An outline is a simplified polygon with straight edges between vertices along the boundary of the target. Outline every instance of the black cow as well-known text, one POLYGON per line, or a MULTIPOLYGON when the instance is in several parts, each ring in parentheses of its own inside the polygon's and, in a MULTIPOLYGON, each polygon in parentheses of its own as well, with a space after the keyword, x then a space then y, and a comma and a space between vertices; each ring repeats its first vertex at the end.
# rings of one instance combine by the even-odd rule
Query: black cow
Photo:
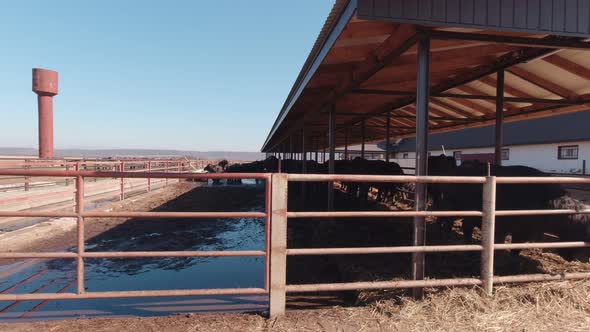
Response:
MULTIPOLYGON (((503 242, 507 235, 512 235, 512 242, 540 241, 545 233, 551 233, 556 235, 563 241, 590 241, 590 219, 585 215, 568 216, 564 215, 552 215, 548 216, 520 216, 496 217, 496 242, 503 242)), ((498 184, 496 191, 496 210, 531 210, 554 209, 571 209, 580 210, 584 208, 582 203, 568 196, 565 190, 558 184, 498 184)), ((429 158, 429 174, 434 175, 463 176, 487 176, 489 167, 490 175, 502 177, 542 177, 548 175, 534 168, 523 166, 501 166, 473 163, 457 166, 453 158, 442 156, 429 158)), ((433 210, 454 210, 458 211, 477 210, 482 209, 482 186, 478 184, 429 184, 429 190, 432 200, 433 210)), ((465 242, 472 242, 472 236, 473 228, 481 225, 481 219, 476 217, 467 217, 462 220, 465 242)), ((441 223, 449 232, 452 219, 448 218, 442 218, 441 223)))

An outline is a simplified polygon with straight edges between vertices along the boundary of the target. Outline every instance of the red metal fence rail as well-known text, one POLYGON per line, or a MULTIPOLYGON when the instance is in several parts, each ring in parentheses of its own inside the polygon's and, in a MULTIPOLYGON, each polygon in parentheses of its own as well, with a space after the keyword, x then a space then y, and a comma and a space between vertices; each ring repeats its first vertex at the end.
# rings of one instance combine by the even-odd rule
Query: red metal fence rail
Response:
POLYGON ((566 273, 558 275, 544 274, 535 274, 508 276, 493 276, 494 250, 507 249, 546 248, 573 248, 590 247, 590 243, 582 242, 525 243, 495 244, 494 237, 495 216, 530 215, 548 215, 590 213, 590 210, 579 211, 573 210, 514 210, 496 211, 496 183, 590 183, 590 179, 582 178, 482 177, 414 176, 346 175, 290 174, 273 174, 271 248, 270 316, 282 315, 285 311, 286 293, 398 288, 413 288, 476 285, 481 286, 486 294, 492 295, 493 283, 501 283, 558 280, 590 278, 590 273, 566 273), (301 218, 400 217, 411 217, 413 216, 469 216, 482 217, 482 242, 478 245, 395 246, 387 247, 321 248, 287 249, 287 220, 301 218), (290 182, 333 182, 338 181, 379 183, 383 182, 446 183, 459 183, 482 184, 483 198, 482 211, 372 211, 335 212, 331 211, 303 212, 290 212, 287 208, 287 200, 288 184, 290 182), (481 251, 480 278, 460 278, 417 280, 351 282, 342 283, 306 284, 290 285, 286 283, 286 256, 291 255, 322 255, 443 252, 458 252, 462 251, 481 251))
POLYGON ((0 252, 0 259, 75 259, 77 263, 77 293, 71 293, 0 294, 0 301, 48 300, 71 299, 86 299, 132 297, 190 296, 197 295, 268 294, 269 284, 269 258, 270 210, 271 174, 254 174, 249 173, 221 174, 167 173, 158 172, 146 173, 87 171, 14 170, 8 169, 0 169, 0 176, 59 177, 76 177, 76 207, 75 212, 61 212, 1 211, 0 216, 5 217, 77 217, 77 249, 76 253, 66 252, 0 252), (84 212, 84 182, 87 177, 108 178, 120 178, 191 179, 205 180, 210 179, 253 179, 265 181, 265 212, 91 212, 84 212), (264 218, 266 238, 264 250, 220 251, 151 251, 121 252, 85 252, 84 247, 85 240, 84 229, 85 219, 91 217, 114 218, 124 217, 177 218, 264 218), (132 258, 155 257, 223 257, 261 256, 265 258, 264 281, 264 288, 230 288, 208 289, 158 290, 93 292, 86 292, 84 282, 84 258, 132 258))
POLYGON ((583 242, 522 243, 500 244, 494 243, 495 216, 587 214, 590 210, 496 210, 495 193, 497 184, 518 183, 590 183, 589 178, 485 177, 346 175, 294 174, 208 174, 124 172, 9 170, 0 170, 0 176, 51 176, 76 178, 76 212, 38 212, 0 211, 0 217, 10 216, 41 217, 76 217, 78 221, 78 251, 74 253, 66 252, 45 253, 35 252, 26 253, 20 252, 0 253, 0 258, 43 258, 48 259, 68 258, 77 260, 77 293, 0 294, 0 301, 75 299, 127 297, 178 296, 243 294, 270 294, 270 316, 284 314, 287 293, 392 288, 420 288, 425 287, 479 285, 488 294, 492 293, 494 284, 501 283, 590 278, 590 273, 536 274, 508 276, 493 276, 494 250, 506 249, 545 248, 573 248, 590 247, 590 243, 583 242), (174 251, 134 252, 84 252, 84 220, 91 217, 210 218, 229 218, 246 217, 265 218, 265 249, 258 251, 174 251), (265 212, 85 212, 83 208, 84 202, 84 181, 87 177, 178 179, 254 179, 265 180, 265 212), (202 256, 265 256, 265 288, 245 288, 96 292, 85 292, 84 287, 84 258, 175 257, 197 257, 202 256), (467 216, 482 217, 482 244, 464 245, 407 246, 348 248, 320 248, 288 249, 287 244, 287 220, 312 217, 317 218, 384 217, 408 217, 413 216, 467 216), (357 211, 348 212, 321 211, 293 212, 288 210, 288 182, 393 182, 482 184, 483 198, 481 211, 357 211), (379 254, 383 253, 450 252, 481 251, 480 277, 419 280, 380 281, 290 285, 286 283, 287 255, 379 254))
MULTIPOLYGON (((96 171, 157 172, 182 172, 189 171, 193 163, 203 163, 203 160, 153 159, 125 159, 123 160, 52 160, 54 161, 41 160, 37 161, 31 160, 20 161, 16 160, 0 160, 0 169, 31 170, 55 170, 59 171, 63 170, 67 171, 71 169, 77 170, 96 171)), ((4 185, 11 184, 6 190, 15 190, 22 189, 27 192, 32 188, 40 185, 31 182, 30 176, 19 176, 7 177, 3 176, 0 180, 0 185, 4 185)), ((150 179, 146 179, 146 185, 147 191, 150 191, 152 183, 150 179)), ((67 177, 62 180, 67 187, 70 184, 71 178, 67 177)), ((123 182, 120 195, 124 197, 124 184, 123 182)), ((161 183, 168 184, 168 178, 161 180, 161 183)))

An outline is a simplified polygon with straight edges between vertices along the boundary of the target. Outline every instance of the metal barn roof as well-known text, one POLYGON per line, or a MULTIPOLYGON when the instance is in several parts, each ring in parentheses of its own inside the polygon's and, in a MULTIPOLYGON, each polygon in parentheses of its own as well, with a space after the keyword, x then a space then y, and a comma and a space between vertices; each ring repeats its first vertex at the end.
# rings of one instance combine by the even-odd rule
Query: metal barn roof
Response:
MULTIPOLYGON (((432 134, 488 125, 495 123, 495 101, 496 71, 505 69, 505 95, 504 122, 510 122, 590 109, 590 42, 590 0, 564 1, 535 1, 421 0, 337 0, 314 46, 282 108, 263 146, 262 151, 280 151, 291 137, 300 136, 305 124, 306 150, 317 150, 327 147, 328 111, 333 108, 336 115, 336 146, 344 146, 346 133, 348 145, 361 143, 360 125, 364 120, 366 142, 384 140, 386 134, 385 125, 389 115, 392 139, 415 136, 415 94, 417 71, 417 41, 425 36, 431 38, 430 71, 429 129, 432 134)), ((296 139, 290 144, 297 150, 301 149, 301 139, 296 139)))

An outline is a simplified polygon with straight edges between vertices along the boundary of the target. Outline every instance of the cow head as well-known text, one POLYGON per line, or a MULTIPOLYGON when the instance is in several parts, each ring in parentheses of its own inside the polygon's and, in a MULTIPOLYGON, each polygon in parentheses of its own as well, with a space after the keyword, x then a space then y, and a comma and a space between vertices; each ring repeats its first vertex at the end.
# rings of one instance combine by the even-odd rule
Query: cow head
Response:
POLYGON ((430 156, 428 159, 428 175, 442 175, 451 174, 457 167, 455 159, 451 156, 446 156, 442 154, 438 156, 430 156))

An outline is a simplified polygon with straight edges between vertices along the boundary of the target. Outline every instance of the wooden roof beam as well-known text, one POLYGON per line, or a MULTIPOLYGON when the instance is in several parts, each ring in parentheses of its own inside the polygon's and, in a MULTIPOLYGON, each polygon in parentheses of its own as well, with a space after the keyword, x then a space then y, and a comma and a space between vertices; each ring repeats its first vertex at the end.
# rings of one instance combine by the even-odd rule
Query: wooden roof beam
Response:
MULTIPOLYGON (((471 87, 463 85, 462 86, 454 88, 465 92, 468 94, 442 93, 432 93, 431 96, 436 97, 456 99, 490 100, 495 101, 496 97, 494 96, 484 94, 480 91, 471 87)), ((553 104, 574 105, 587 102, 583 100, 547 99, 534 97, 523 92, 521 97, 504 97, 505 101, 519 103, 544 103, 553 104)), ((388 90, 370 89, 355 89, 351 93, 360 94, 393 95, 412 96, 415 94, 409 91, 388 90)), ((488 80, 485 80, 485 84, 490 85, 495 84, 495 79, 488 80)))
POLYGON ((478 33, 470 33, 446 31, 434 30, 428 30, 428 34, 435 39, 451 39, 460 40, 481 41, 499 43, 508 45, 543 48, 564 49, 590 50, 590 43, 584 41, 580 38, 575 38, 563 37, 551 39, 501 35, 497 35, 478 33))
POLYGON ((544 58, 542 60, 558 67, 573 74, 583 78, 590 81, 590 69, 555 54, 544 58))
MULTIPOLYGON (((532 98, 534 99, 535 97, 521 90, 514 87, 507 85, 509 84, 504 84, 504 92, 512 95, 516 97, 528 98, 532 98)), ((479 82, 480 82, 493 88, 496 88, 497 84, 497 80, 491 76, 487 76, 480 79, 479 82)), ((504 97, 504 100, 508 102, 508 97, 504 97)))
MULTIPOLYGON (((472 110, 476 111, 485 115, 495 114, 495 110, 493 110, 489 109, 484 106, 474 102, 474 101, 466 99, 457 99, 452 101, 472 110)), ((436 98, 443 98, 441 97, 433 97, 436 98)))
MULTIPOLYGON (((431 87, 431 93, 440 93, 460 85, 474 81, 503 69, 550 54, 555 49, 549 48, 525 48, 510 52, 501 56, 492 63, 481 65, 474 68, 465 69, 463 72, 452 78, 431 87)), ((400 108, 413 103, 415 100, 415 96, 408 96, 408 97, 389 103, 379 107, 371 112, 366 113, 351 121, 350 125, 352 125, 377 114, 382 114, 386 112, 400 108)), ((453 112, 471 118, 478 117, 464 111, 451 107, 453 112)), ((545 40, 552 40, 555 38, 551 36, 542 39, 545 40)))
POLYGON ((402 25, 397 27, 390 37, 383 42, 375 51, 368 55, 365 60, 357 65, 354 71, 335 88, 328 96, 326 101, 321 106, 320 111, 327 109, 336 102, 339 98, 347 93, 351 90, 358 87, 364 82, 396 58, 402 54, 418 41, 418 35, 412 26, 402 25))
MULTIPOLYGON (((399 110, 401 112, 403 112, 403 114, 410 115, 414 115, 414 119, 415 119, 416 109, 414 105, 409 105, 399 110)), ((438 118, 429 116, 428 119, 429 124, 432 125, 437 125, 438 123, 438 118)), ((434 111, 433 113, 430 109, 429 112, 430 113, 433 115, 436 113, 434 111)))
POLYGON ((575 93, 564 88, 559 85, 554 83, 535 74, 519 67, 515 66, 508 69, 507 71, 511 74, 516 76, 526 81, 547 91, 564 98, 569 99, 577 99, 579 96, 575 93))
POLYGON ((439 107, 443 109, 446 109, 454 113, 464 116, 469 119, 473 119, 476 115, 465 111, 458 108, 443 101, 432 98, 430 98, 430 103, 439 107))

